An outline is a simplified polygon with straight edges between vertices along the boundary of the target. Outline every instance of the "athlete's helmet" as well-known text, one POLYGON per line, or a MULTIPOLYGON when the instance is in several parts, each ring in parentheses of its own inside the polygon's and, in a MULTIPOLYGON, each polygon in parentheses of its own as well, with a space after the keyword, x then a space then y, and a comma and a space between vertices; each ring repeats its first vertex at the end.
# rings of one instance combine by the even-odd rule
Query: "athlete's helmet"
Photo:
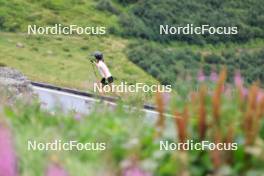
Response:
POLYGON ((102 60, 103 58, 103 53, 102 53, 99 51, 95 51, 93 55, 94 55, 94 57, 98 60, 102 60))

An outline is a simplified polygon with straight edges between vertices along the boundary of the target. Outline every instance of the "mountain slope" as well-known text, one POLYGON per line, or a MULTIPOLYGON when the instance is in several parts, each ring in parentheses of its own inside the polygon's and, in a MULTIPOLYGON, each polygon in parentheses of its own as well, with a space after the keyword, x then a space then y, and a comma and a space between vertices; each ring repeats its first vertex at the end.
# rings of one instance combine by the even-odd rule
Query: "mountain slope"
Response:
POLYGON ((126 47, 127 41, 116 37, 77 37, 79 36, 74 37, 62 36, 58 37, 50 36, 35 37, 22 34, 10 33, 0 33, 0 63, 20 70, 31 79, 37 81, 41 81, 74 88, 85 89, 91 89, 94 82, 100 79, 98 73, 96 78, 91 64, 88 58, 88 54, 96 50, 100 50, 104 52, 106 61, 110 68, 114 77, 118 80, 116 82, 125 81, 129 83, 142 82, 150 84, 157 82, 154 79, 127 59, 126 55, 123 53, 123 49, 126 47))
POLYGON ((47 26, 51 26, 55 24, 69 25, 74 24, 80 26, 105 26, 109 33, 110 27, 118 26, 118 15, 106 11, 98 10, 101 6, 99 8, 99 2, 91 0, 87 1, 79 0, 46 0, 42 1, 30 0, 2 0, 0 4, 0 65, 6 65, 20 70, 31 79, 35 81, 41 81, 67 87, 90 90, 94 82, 100 79, 97 72, 97 79, 87 56, 96 50, 100 50, 104 53, 106 61, 110 68, 113 75, 118 82, 125 81, 129 83, 141 82, 149 84, 157 83, 157 81, 131 62, 127 57, 125 53, 125 49, 128 44, 128 40, 113 35, 107 34, 103 36, 75 35, 67 36, 60 35, 30 36, 26 34, 27 30, 27 25, 47 26))

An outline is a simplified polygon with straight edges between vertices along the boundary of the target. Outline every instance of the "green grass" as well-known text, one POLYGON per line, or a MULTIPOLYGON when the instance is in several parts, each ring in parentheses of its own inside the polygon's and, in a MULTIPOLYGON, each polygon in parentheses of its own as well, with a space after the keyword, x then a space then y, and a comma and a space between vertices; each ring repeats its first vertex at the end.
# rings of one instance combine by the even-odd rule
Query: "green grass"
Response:
POLYGON ((69 0, 46 0, 42 1, 30 0, 4 0, 0 2, 0 30, 16 31, 22 32, 20 31, 26 32, 28 24, 34 24, 42 26, 45 25, 52 25, 58 23, 65 24, 63 25, 75 24, 81 26, 95 25, 98 26, 102 25, 108 27, 113 26, 117 27, 117 23, 118 17, 114 15, 109 12, 102 12, 96 9, 97 1, 93 0, 83 1, 85 0, 75 0, 77 1, 69 0), (2 26, 1 25, 1 19, 3 19, 2 26))
POLYGON ((85 90, 91 90, 93 86, 93 83, 100 79, 99 77, 95 77, 91 64, 87 58, 88 54, 96 50, 99 50, 104 52, 106 64, 107 62, 113 75, 117 80, 117 82, 125 81, 129 83, 142 82, 149 84, 157 83, 157 81, 127 59, 126 55, 124 54, 124 50, 127 44, 127 40, 111 36, 107 37, 101 37, 61 36, 57 37, 51 36, 28 36, 23 34, 5 33, 0 33, 0 63, 13 67, 21 71, 32 80, 45 82, 63 86, 85 90), (21 43, 25 46, 21 48, 16 47, 16 43, 21 43))
MULTIPOLYGON (((117 36, 109 35, 109 31, 110 27, 119 28, 118 21, 118 16, 107 11, 99 11, 96 7, 99 1, 91 0, 88 1, 80 0, 75 1, 69 0, 64 1, 60 0, 47 0, 43 1, 29 0, 9 0, 11 1, 3 0, 0 5, 0 64, 16 68, 22 72, 32 80, 50 83, 55 85, 91 91, 95 82, 100 80, 99 75, 95 77, 94 72, 90 63, 87 59, 87 55, 97 50, 104 52, 106 63, 108 64, 117 84, 123 81, 132 84, 139 82, 150 84, 156 84, 159 82, 136 65, 129 61, 126 55, 126 48, 129 42, 127 39, 123 39, 117 36), (107 34, 103 36, 89 36, 85 35, 77 36, 78 35, 65 36, 61 35, 29 36, 26 33, 28 24, 40 26, 51 26, 58 23, 65 25, 75 24, 79 26, 105 26, 107 29, 107 34), (25 46, 21 48, 16 47, 16 43, 21 43, 25 46)), ((125 11, 126 9, 114 2, 111 4, 120 11, 125 11)))
POLYGON ((124 159, 126 150, 123 146, 133 138, 139 138, 141 135, 149 133, 149 124, 142 121, 143 115, 137 112, 125 112, 123 108, 117 108, 114 112, 109 111, 107 107, 100 106, 100 111, 96 110, 88 116, 83 117, 80 121, 73 118, 73 114, 64 115, 58 111, 53 115, 39 108, 39 104, 29 105, 24 105, 18 103, 16 107, 19 113, 15 112, 13 107, 5 108, 4 109, 7 119, 0 115, 1 122, 8 120, 12 131, 15 144, 15 148, 18 159, 19 172, 21 176, 40 176, 44 175, 46 167, 51 163, 52 159, 57 158, 59 162, 67 171, 71 175, 75 175, 77 173, 82 176, 85 175, 102 175, 102 172, 115 173, 119 170, 119 165, 116 164, 118 158, 124 159), (98 142, 98 143, 102 142, 106 143, 107 147, 105 151, 78 151, 75 149, 71 151, 38 151, 28 151, 28 140, 46 143, 47 142, 54 142, 54 140, 60 140, 63 142, 67 142, 74 140, 81 143, 98 142))

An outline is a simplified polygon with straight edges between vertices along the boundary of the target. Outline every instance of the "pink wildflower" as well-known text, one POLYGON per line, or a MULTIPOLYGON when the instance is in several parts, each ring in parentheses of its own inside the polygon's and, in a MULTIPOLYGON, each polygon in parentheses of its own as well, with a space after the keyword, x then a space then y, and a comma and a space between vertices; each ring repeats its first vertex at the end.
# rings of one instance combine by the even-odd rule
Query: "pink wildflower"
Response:
POLYGON ((170 93, 164 92, 163 95, 164 106, 167 106, 169 104, 171 97, 170 93))
POLYGON ((260 102, 264 96, 264 91, 262 90, 261 89, 258 93, 257 97, 257 101, 260 102))
POLYGON ((76 113, 74 116, 74 119, 78 121, 80 121, 82 119, 82 115, 80 113, 76 113))
POLYGON ((236 86, 237 87, 243 87, 243 79, 240 73, 240 71, 236 71, 234 78, 234 82, 236 86))
POLYGON ((217 82, 218 78, 218 74, 214 71, 212 71, 210 76, 210 80, 213 82, 217 82))
POLYGON ((16 176, 18 175, 17 164, 17 160, 15 154, 15 152, 13 146, 11 133, 9 129, 5 124, 0 122, 0 176, 16 176))
POLYGON ((206 81, 205 80, 206 78, 202 69, 200 69, 198 73, 197 81, 198 80, 200 82, 206 81))
POLYGON ((49 165, 47 170, 46 172, 46 176, 68 176, 68 173, 63 169, 65 168, 63 168, 58 164, 52 163, 54 164, 51 164, 49 165))
POLYGON ((248 94, 248 89, 247 88, 243 88, 242 91, 243 97, 246 97, 248 94))
POLYGON ((232 96, 232 87, 229 85, 227 85, 225 89, 225 93, 226 97, 231 98, 232 96))
POLYGON ((123 176, 152 176, 148 173, 143 171, 139 168, 135 166, 131 167, 130 167, 126 169, 125 170, 123 174, 123 176))

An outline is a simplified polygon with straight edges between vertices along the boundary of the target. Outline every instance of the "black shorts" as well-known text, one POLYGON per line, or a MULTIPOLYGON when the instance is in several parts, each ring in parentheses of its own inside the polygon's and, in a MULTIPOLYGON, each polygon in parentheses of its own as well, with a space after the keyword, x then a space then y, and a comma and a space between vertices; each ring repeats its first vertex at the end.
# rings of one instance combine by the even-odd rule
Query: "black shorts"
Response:
POLYGON ((106 80, 106 78, 102 78, 101 82, 103 85, 107 85, 113 83, 113 79, 114 80, 112 76, 108 77, 106 80))

